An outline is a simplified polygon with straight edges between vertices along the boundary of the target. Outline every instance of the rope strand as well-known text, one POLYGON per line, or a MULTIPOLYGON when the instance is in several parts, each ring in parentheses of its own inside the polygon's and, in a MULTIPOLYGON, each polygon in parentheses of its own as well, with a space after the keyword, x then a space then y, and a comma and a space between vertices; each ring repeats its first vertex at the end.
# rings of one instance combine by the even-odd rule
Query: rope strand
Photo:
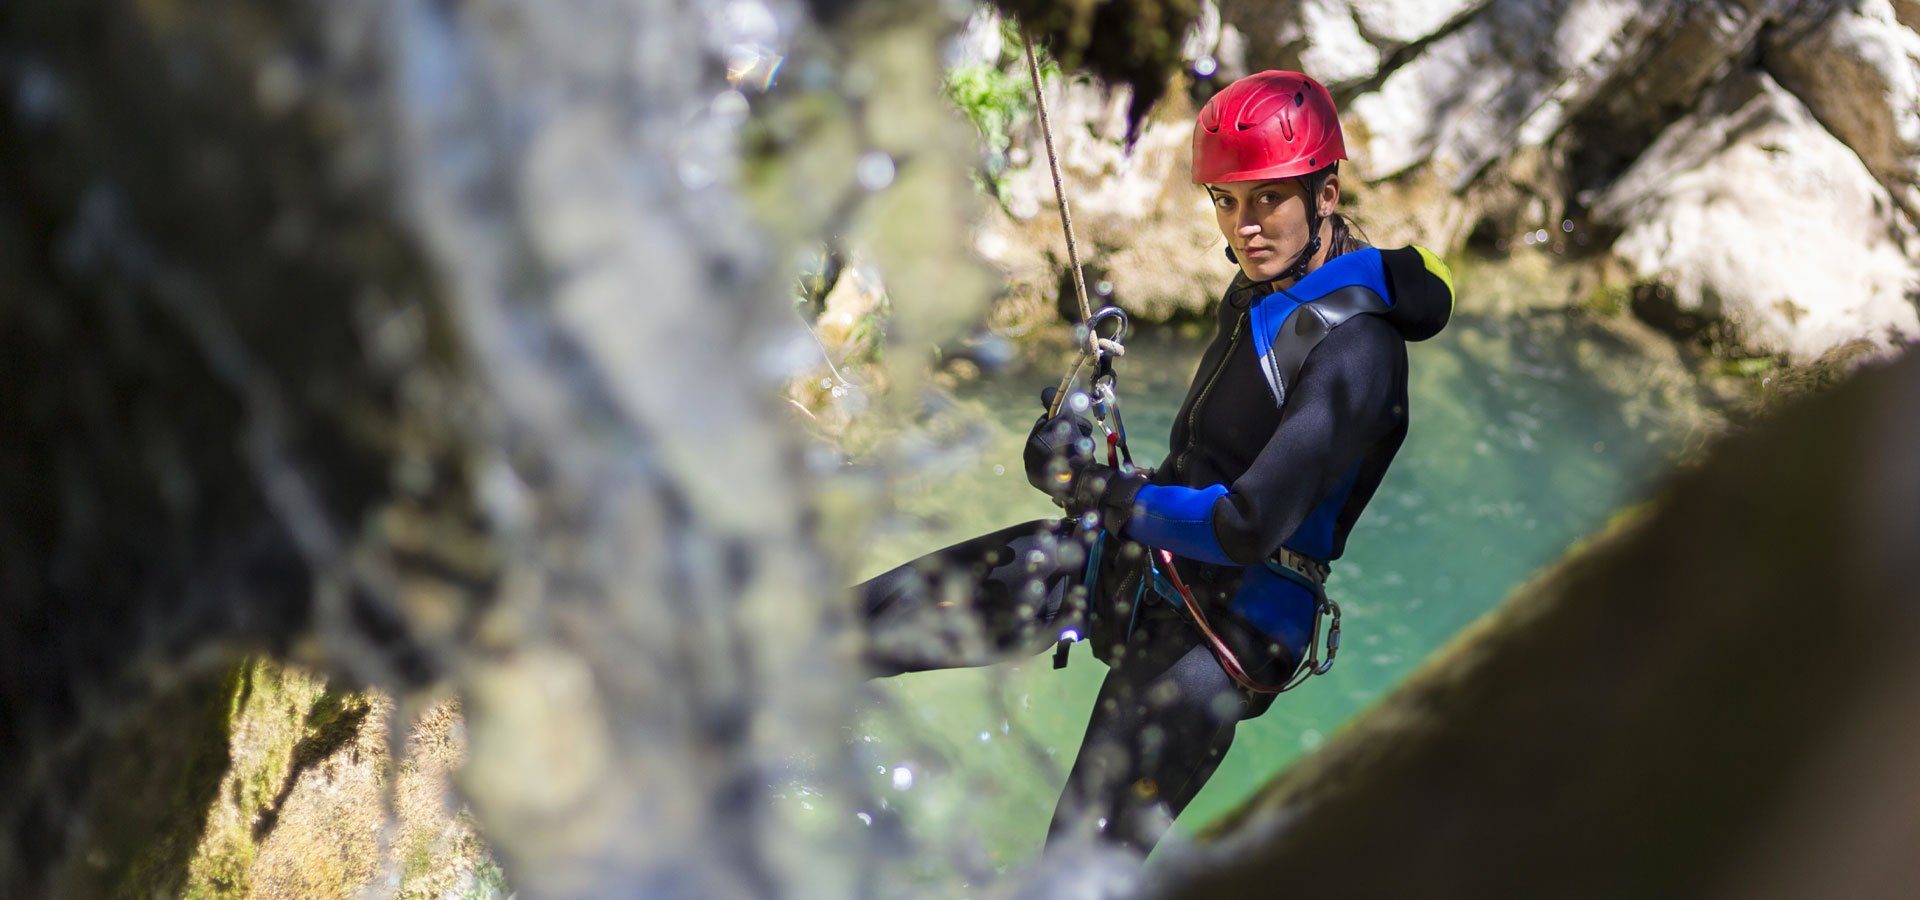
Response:
POLYGON ((1037 112, 1062 222, 1076 296, 1082 318, 1081 323, 1087 330, 1087 346, 1081 350, 1080 358, 1061 381, 1048 412, 1049 417, 1057 414, 1069 391, 1073 378, 1102 348, 1103 341, 1087 323, 1093 317, 1078 253, 1069 204, 1066 196, 1043 92, 1039 68, 1031 39, 1023 31, 1022 36, 1037 112))

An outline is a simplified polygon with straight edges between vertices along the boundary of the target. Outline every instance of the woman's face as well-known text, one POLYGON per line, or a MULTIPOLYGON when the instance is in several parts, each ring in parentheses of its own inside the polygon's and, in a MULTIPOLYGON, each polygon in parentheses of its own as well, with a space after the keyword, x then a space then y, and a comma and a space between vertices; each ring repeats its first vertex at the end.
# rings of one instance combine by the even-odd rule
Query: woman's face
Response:
MULTIPOLYGON (((1305 189, 1298 177, 1274 180, 1212 183, 1205 185, 1213 204, 1219 228, 1248 279, 1265 282, 1281 274, 1308 240, 1305 189)), ((1331 213, 1338 201, 1338 175, 1327 175, 1317 198, 1321 216, 1322 248, 1308 268, 1315 268, 1324 258, 1327 229, 1326 215, 1331 213)))

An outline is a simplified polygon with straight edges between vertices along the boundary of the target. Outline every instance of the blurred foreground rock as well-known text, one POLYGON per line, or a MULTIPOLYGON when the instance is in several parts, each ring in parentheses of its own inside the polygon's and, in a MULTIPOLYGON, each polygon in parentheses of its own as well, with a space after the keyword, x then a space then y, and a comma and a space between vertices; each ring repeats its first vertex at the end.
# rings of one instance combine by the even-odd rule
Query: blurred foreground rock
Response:
MULTIPOLYGON (((963 124, 937 104, 937 45, 958 23, 931 5, 851 10, 820 33, 800 5, 525 0, 164 4, 22 0, 0 13, 0 503, 0 896, 47 897, 170 892, 189 882, 194 847, 232 827, 213 802, 224 773, 245 768, 224 737, 224 674, 250 653, 297 660, 338 684, 386 688, 403 708, 425 696, 457 695, 470 737, 457 784, 517 888, 527 896, 772 895, 791 882, 852 894, 875 860, 851 813, 798 830, 764 796, 776 770, 805 758, 815 783, 835 788, 849 772, 837 723, 850 714, 851 654, 834 636, 841 580, 823 531, 859 520, 830 517, 777 395, 811 350, 790 311, 788 265, 799 242, 843 226, 881 237, 864 245, 891 278, 941 287, 937 296, 901 303, 891 326, 904 341, 931 342, 978 315, 984 279, 955 246, 976 199, 965 180, 963 124), (776 99, 727 72, 769 70, 790 44, 804 44, 813 68, 776 99), (762 138, 774 151, 743 174, 742 125, 753 103, 778 111, 762 138), (779 218, 762 220, 739 191, 745 181, 779 218)), ((404 811, 374 808, 356 841, 411 841, 404 811)), ((350 852, 356 868, 338 884, 387 875, 350 852)), ((230 894, 245 890, 238 864, 215 879, 230 894)))
POLYGON ((1920 792, 1920 710, 1920 417, 1920 354, 1909 353, 1729 439, 1644 507, 1515 595, 1313 754, 1281 775, 1159 878, 1164 896, 1229 896, 1273 889, 1342 896, 1779 897, 1911 898, 1920 887, 1920 792))

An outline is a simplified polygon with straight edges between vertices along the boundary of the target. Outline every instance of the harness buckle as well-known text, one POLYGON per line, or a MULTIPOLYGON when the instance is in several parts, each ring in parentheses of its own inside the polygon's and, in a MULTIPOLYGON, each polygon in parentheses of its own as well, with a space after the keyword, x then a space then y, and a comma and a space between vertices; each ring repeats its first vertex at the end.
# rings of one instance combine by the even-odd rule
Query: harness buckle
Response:
POLYGON ((1325 563, 1283 546, 1277 550, 1269 557, 1268 562, 1298 577, 1316 589, 1323 589, 1330 574, 1330 567, 1325 563))

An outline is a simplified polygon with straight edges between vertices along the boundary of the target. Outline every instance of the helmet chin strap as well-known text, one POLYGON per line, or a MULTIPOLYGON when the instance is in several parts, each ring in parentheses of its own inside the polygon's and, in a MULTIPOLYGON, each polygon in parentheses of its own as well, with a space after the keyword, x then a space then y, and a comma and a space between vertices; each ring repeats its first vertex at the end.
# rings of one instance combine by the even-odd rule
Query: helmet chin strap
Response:
MULTIPOLYGON (((1321 248, 1322 242, 1319 233, 1323 218, 1318 209, 1317 199, 1320 173, 1313 173, 1299 178, 1306 190, 1306 216, 1309 238, 1285 269, 1271 278, 1256 283, 1263 285, 1270 285, 1283 279, 1297 279, 1304 276, 1311 261, 1321 248)), ((1238 265, 1240 261, 1230 246, 1226 248, 1226 256, 1238 265)))
POLYGON ((1320 249, 1322 243, 1319 233, 1322 218, 1318 209, 1318 173, 1301 176, 1300 181, 1305 189, 1306 211, 1309 238, 1284 271, 1262 283, 1269 284, 1285 279, 1297 279, 1304 276, 1311 261, 1320 249))

